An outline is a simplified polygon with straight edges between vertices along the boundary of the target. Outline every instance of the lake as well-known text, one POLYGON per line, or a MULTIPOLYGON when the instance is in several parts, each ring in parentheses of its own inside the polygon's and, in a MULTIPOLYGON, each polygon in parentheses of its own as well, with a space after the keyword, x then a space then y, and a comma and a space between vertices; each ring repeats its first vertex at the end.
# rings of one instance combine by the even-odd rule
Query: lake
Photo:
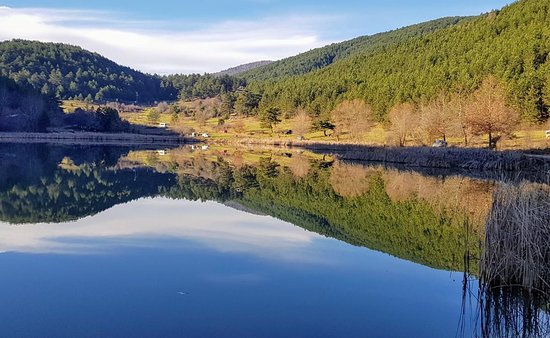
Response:
POLYGON ((507 187, 548 192, 546 184, 539 182, 509 182, 481 173, 426 172, 369 164, 342 162, 329 155, 298 150, 184 147, 176 149, 145 149, 99 146, 64 146, 0 144, 0 268, 3 273, 0 279, 0 336, 5 337, 181 337, 441 337, 544 336, 548 331, 547 299, 537 296, 526 308, 525 293, 498 287, 498 296, 480 282, 488 272, 487 219, 494 216, 498 192, 507 187))

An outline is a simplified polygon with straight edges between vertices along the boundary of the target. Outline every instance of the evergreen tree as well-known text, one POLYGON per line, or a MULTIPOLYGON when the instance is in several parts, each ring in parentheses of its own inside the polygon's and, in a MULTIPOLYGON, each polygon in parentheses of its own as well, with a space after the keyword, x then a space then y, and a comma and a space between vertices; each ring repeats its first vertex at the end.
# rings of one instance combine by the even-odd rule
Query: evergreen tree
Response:
POLYGON ((283 121, 280 120, 281 112, 279 108, 272 107, 263 111, 260 115, 260 119, 262 127, 270 129, 273 134, 273 127, 283 121))

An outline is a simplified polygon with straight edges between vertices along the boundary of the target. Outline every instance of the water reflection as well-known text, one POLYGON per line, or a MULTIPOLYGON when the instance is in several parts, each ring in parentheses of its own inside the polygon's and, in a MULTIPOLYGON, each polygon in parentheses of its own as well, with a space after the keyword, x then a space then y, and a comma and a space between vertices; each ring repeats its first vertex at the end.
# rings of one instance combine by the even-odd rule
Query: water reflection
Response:
MULTIPOLYGON (((462 319, 458 332, 464 336, 501 337, 542 337, 548 333, 549 247, 548 185, 523 180, 485 179, 483 174, 461 175, 453 173, 404 170, 377 165, 341 162, 328 156, 295 150, 210 148, 206 150, 182 148, 165 151, 102 147, 49 147, 41 145, 0 146, 0 208, 0 252, 78 255, 111 253, 122 248, 145 248, 198 246, 205 250, 232 255, 242 254, 286 263, 325 265, 358 268, 360 252, 372 259, 369 271, 377 283, 393 284, 393 289, 380 290, 379 303, 393 296, 409 299, 403 307, 419 301, 418 296, 436 298, 422 299, 434 306, 441 295, 430 294, 430 289, 442 288, 453 298, 449 306, 458 315, 463 301, 462 319), (449 281, 441 281, 441 270, 464 272, 464 297, 460 298, 460 278, 452 277, 452 289, 457 295, 449 293, 449 281), (381 252, 384 258, 369 251, 354 251, 350 254, 342 243, 381 252), (414 291, 408 280, 418 278, 424 284, 414 291), (411 270, 409 275, 396 277, 397 267, 411 270), (374 261, 382 261, 392 268, 376 265, 374 261), (342 250, 341 257, 332 256, 342 250)), ((255 272, 210 275, 209 283, 222 280, 238 284, 263 281, 255 272)), ((456 324, 456 318, 446 312, 446 322, 450 319, 456 324)), ((401 320, 413 326, 412 316, 401 320)), ((391 322, 395 318, 383 317, 381 322, 391 322)))
POLYGON ((267 217, 246 213, 214 203, 200 203, 161 199, 142 199, 123 206, 117 206, 94 217, 88 217, 72 223, 42 224, 15 227, 0 223, 0 251, 9 252, 42 253, 62 253, 83 254, 102 253, 117 245, 134 246, 146 246, 156 239, 161 241, 167 238, 192 240, 222 252, 247 252, 262 256, 266 255, 299 259, 317 235, 267 217), (89 242, 99 238, 110 239, 103 243, 95 241, 93 247, 89 242))
MULTIPOLYGON (((11 224, 40 223, 63 223, 99 213, 120 204, 146 197, 222 202, 249 213, 269 215, 298 226, 306 230, 439 269, 461 270, 465 249, 479 256, 479 246, 483 233, 483 221, 489 213, 494 186, 492 182, 458 176, 434 177, 375 166, 366 166, 336 161, 328 157, 300 151, 255 149, 248 151, 240 149, 213 149, 197 151, 189 148, 173 149, 167 152, 149 151, 133 151, 129 149, 103 150, 44 148, 29 145, 30 150, 19 149, 7 151, 10 161, 2 163, 17 167, 16 171, 22 174, 17 179, 7 180, 0 186, 0 220, 11 224), (39 161, 33 161, 38 153, 48 154, 39 161)), ((7 227, 5 239, 10 235, 7 227)))

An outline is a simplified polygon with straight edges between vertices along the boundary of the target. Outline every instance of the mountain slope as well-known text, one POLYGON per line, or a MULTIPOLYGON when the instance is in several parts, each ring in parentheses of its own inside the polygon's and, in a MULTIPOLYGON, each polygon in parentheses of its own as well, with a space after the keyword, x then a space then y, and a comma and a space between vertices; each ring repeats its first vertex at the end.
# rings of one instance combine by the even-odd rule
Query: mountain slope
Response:
POLYGON ((0 42, 0 75, 10 77, 20 84, 24 85, 29 84, 44 94, 53 95, 60 99, 77 98, 87 98, 99 101, 106 100, 138 101, 145 102, 172 98, 176 96, 176 91, 162 82, 160 78, 133 70, 127 67, 121 66, 95 53, 90 52, 78 47, 65 44, 59 44, 20 40, 0 42))
POLYGON ((439 19, 391 31, 370 36, 364 36, 319 48, 257 68, 245 72, 240 75, 249 81, 268 80, 276 80, 292 76, 301 75, 326 67, 337 61, 349 57, 358 53, 367 52, 374 49, 402 42, 412 37, 416 37, 457 24, 457 23, 468 19, 459 17, 453 17, 439 19))
POLYGON ((471 91, 478 87, 483 78, 490 74, 497 76, 504 84, 508 92, 509 100, 521 113, 526 121, 545 121, 548 117, 550 102, 550 63, 548 59, 550 52, 550 0, 522 0, 495 12, 489 13, 425 35, 412 37, 391 45, 374 47, 367 52, 360 53, 321 69, 307 74, 275 81, 253 81, 250 89, 263 93, 263 106, 274 106, 287 107, 289 103, 317 113, 327 113, 339 102, 345 99, 364 99, 373 106, 382 119, 390 107, 401 102, 418 102, 433 98, 440 92, 471 91))
POLYGON ((274 61, 257 61, 259 62, 254 62, 237 66, 215 73, 212 75, 219 76, 227 75, 231 76, 235 76, 254 69, 260 67, 268 65, 272 63, 274 61))

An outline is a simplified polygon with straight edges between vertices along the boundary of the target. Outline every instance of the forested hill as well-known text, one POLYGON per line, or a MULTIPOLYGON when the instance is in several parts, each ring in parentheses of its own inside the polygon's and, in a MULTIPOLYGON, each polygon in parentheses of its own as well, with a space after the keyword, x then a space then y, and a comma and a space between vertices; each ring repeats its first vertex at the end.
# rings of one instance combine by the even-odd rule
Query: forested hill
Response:
POLYGON ((376 34, 371 36, 365 36, 315 49, 304 53, 249 70, 239 75, 249 81, 268 80, 275 80, 287 77, 306 74, 306 73, 326 67, 339 60, 341 60, 356 54, 370 51, 390 45, 406 41, 413 37, 417 37, 454 25, 463 20, 467 20, 467 18, 455 17, 450 17, 422 23, 388 32, 376 34))
POLYGON ((78 47, 65 44, 45 43, 33 41, 17 40, 0 42, 0 75, 12 78, 20 85, 30 85, 35 89, 47 95, 54 95, 59 99, 79 98, 98 101, 111 100, 149 102, 177 98, 177 91, 164 83, 159 77, 142 73, 127 67, 121 66, 95 53, 90 52, 78 47))
POLYGON ((227 75, 231 76, 235 76, 254 69, 257 68, 271 64, 274 61, 256 61, 258 62, 254 62, 246 64, 241 65, 224 70, 214 74, 212 75, 219 76, 227 75))
MULTIPOLYGON (((259 76, 248 75, 254 82, 248 89, 263 93, 262 106, 288 107, 289 103, 321 114, 330 111, 338 102, 348 99, 363 99, 373 106, 381 119, 393 105, 403 102, 419 102, 433 99, 441 92, 470 92, 479 86, 483 78, 491 74, 497 77, 506 87, 509 103, 513 104, 526 120, 543 121, 547 119, 550 105, 550 64, 548 57, 550 50, 550 0, 522 0, 502 9, 420 36, 405 37, 398 43, 379 45, 324 68, 304 75, 287 78, 279 81, 258 81, 259 76)), ((303 71, 298 67, 292 71, 299 74, 303 71)), ((268 73, 268 68, 260 68, 261 72, 268 73)), ((276 63, 267 67, 276 67, 276 63)))
POLYGON ((26 88, 17 84, 13 80, 0 76, 0 131, 45 131, 47 127, 53 124, 63 116, 62 112, 58 105, 57 101, 39 93, 30 88, 26 88))

